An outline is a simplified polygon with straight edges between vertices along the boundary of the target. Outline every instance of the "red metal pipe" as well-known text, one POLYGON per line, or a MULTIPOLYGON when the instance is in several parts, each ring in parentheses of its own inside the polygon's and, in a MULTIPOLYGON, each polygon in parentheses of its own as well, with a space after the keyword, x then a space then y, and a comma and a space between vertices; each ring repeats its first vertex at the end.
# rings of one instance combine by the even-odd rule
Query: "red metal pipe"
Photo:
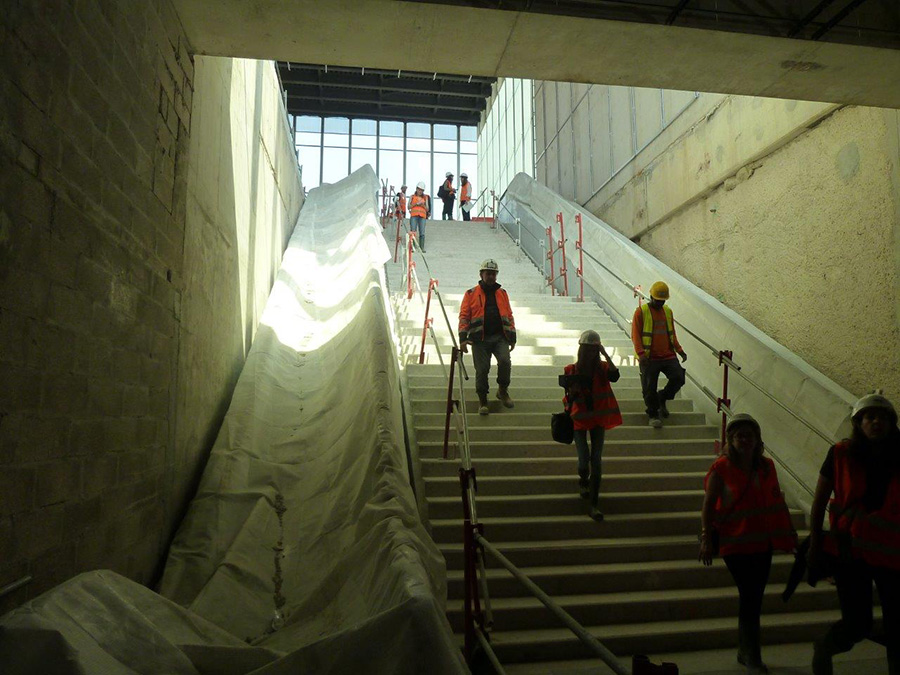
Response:
POLYGON ((419 364, 423 364, 425 356, 425 347, 427 335, 427 331, 433 320, 429 318, 430 303, 433 289, 438 283, 436 279, 430 278, 425 311, 425 317, 423 329, 419 360, 419 364))
POLYGON ((454 403, 453 394, 455 367, 456 362, 460 355, 459 349, 453 346, 450 361, 450 370, 448 384, 447 404, 445 422, 443 450, 443 459, 448 459, 448 453, 450 422, 454 403))
POLYGON ((553 284, 555 280, 554 263, 554 252, 553 243, 552 226, 547 226, 546 231, 548 238, 548 249, 547 256, 550 262, 550 271, 549 284, 551 288, 551 295, 555 296, 555 288, 553 284))
POLYGON ((395 244, 394 260, 395 264, 398 260, 399 245, 402 239, 401 234, 401 224, 402 218, 398 217, 397 220, 397 228, 395 244))
POLYGON ((415 266, 413 259, 413 239, 415 233, 410 232, 408 238, 408 256, 407 279, 408 294, 407 298, 410 299, 413 297, 413 283, 412 276, 414 272, 415 266))
POLYGON ((568 287, 568 278, 565 245, 566 241, 564 233, 564 221, 562 213, 560 212, 557 217, 560 226, 561 238, 559 241, 558 247, 561 251, 562 255, 562 266, 560 272, 560 276, 562 276, 564 280, 564 295, 569 296, 568 287))
POLYGON ((576 213, 575 218, 578 228, 578 239, 576 243, 576 248, 579 252, 579 266, 577 271, 577 275, 580 280, 580 285, 579 302, 584 302, 584 289, 583 266, 583 233, 582 218, 580 213, 576 213))

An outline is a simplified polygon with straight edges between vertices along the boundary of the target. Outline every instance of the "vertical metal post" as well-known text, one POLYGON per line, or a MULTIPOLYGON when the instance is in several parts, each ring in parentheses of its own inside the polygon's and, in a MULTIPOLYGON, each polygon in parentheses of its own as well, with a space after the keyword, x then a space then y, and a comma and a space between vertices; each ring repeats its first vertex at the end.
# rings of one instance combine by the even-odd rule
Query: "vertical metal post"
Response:
POLYGON ((398 214, 397 221, 397 227, 395 243, 394 262, 397 263, 398 259, 399 246, 402 239, 401 232, 401 228, 402 219, 398 214))
POLYGON ((411 231, 408 236, 408 252, 407 259, 408 263, 407 268, 407 299, 411 299, 413 296, 413 285, 412 276, 414 272, 415 264, 413 260, 413 238, 417 235, 411 231))
POLYGON ((453 411, 453 407, 454 403, 453 396, 454 376, 455 366, 460 354, 459 350, 455 345, 452 349, 450 361, 450 370, 448 382, 448 389, 443 448, 443 459, 448 459, 448 452, 450 425, 450 421, 453 411))
POLYGON ((726 413, 723 409, 723 405, 730 408, 731 402, 728 396, 728 386, 729 366, 723 361, 723 357, 732 360, 733 352, 729 350, 724 350, 719 352, 719 364, 724 366, 723 377, 723 385, 722 396, 718 399, 717 406, 717 410, 721 412, 720 446, 720 450, 725 449, 725 431, 727 423, 727 417, 726 413))
POLYGON ((468 497, 470 486, 470 476, 474 477, 474 471, 470 469, 460 468, 459 475, 463 501, 464 520, 463 524, 464 584, 464 653, 467 663, 471 663, 474 650, 477 640, 475 633, 476 629, 475 623, 476 619, 477 587, 475 557, 475 543, 473 533, 473 524, 469 507, 468 497))
POLYGON ((580 280, 579 302, 584 302, 583 247, 583 234, 582 217, 580 213, 576 213, 575 218, 578 228, 578 239, 576 243, 576 248, 579 253, 579 266, 577 270, 577 275, 580 280))
POLYGON ((430 303, 433 289, 438 284, 437 279, 431 278, 429 282, 428 292, 426 301, 425 316, 423 328, 421 345, 419 359, 419 364, 424 364, 425 352, 425 347, 428 328, 434 320, 429 318, 430 303))
POLYGON ((565 249, 566 241, 564 233, 564 221, 561 211, 558 215, 558 220, 560 227, 561 237, 559 241, 559 248, 562 254, 562 265, 560 271, 560 276, 562 276, 564 281, 564 291, 563 295, 567 296, 569 295, 568 288, 568 278, 566 262, 566 251, 565 249))
POLYGON ((551 295, 555 296, 555 288, 554 283, 555 279, 554 262, 554 249, 553 242, 552 225, 546 228, 546 232, 548 239, 548 245, 547 258, 549 259, 550 269, 549 283, 551 290, 551 295))

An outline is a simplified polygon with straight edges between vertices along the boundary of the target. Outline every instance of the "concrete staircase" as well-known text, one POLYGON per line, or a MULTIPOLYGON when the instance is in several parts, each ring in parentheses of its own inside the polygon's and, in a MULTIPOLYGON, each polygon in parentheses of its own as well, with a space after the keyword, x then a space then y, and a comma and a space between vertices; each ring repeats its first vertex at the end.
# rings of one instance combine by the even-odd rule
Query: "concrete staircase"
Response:
MULTIPOLYGON (((478 416, 473 375, 466 392, 472 455, 478 478, 477 509, 487 538, 616 654, 655 654, 737 647, 737 592, 721 559, 708 569, 697 563, 697 536, 705 473, 714 458, 713 443, 718 431, 681 395, 669 404, 670 416, 661 430, 647 426, 637 369, 632 363, 630 338, 596 305, 542 293, 542 276, 528 259, 521 259, 512 240, 485 224, 432 221, 427 228, 428 262, 446 301, 454 332, 461 293, 477 282, 480 260, 492 256, 500 265, 499 282, 509 291, 520 339, 513 358, 511 393, 516 408, 505 410, 494 397, 496 385, 492 371, 491 415, 478 416), (587 503, 578 496, 575 448, 552 442, 549 429, 550 413, 561 409, 562 392, 555 377, 576 357, 578 334, 587 327, 600 332, 604 345, 621 367, 622 377, 614 386, 625 424, 608 433, 604 449, 600 507, 607 517, 599 524, 586 516, 587 503)), ((448 617, 455 631, 462 632, 462 511, 456 461, 441 459, 447 381, 430 339, 424 365, 417 364, 424 312, 419 302, 398 301, 396 314, 404 352, 409 355, 407 374, 432 532, 448 563, 448 617)), ((494 616, 493 644, 500 659, 515 674, 516 665, 554 660, 553 672, 582 671, 588 652, 511 575, 488 560, 488 584, 494 616)), ((827 584, 815 589, 802 586, 789 604, 781 602, 780 593, 794 558, 781 554, 775 558, 764 610, 763 644, 809 642, 836 618, 837 596, 827 584)), ((450 338, 439 308, 431 305, 442 353, 450 354, 450 338)), ((399 265, 388 264, 389 282, 394 290, 404 287, 399 265)), ((418 275, 427 289, 427 273, 417 254, 418 275)), ((801 513, 795 513, 795 526, 803 528, 801 513)))

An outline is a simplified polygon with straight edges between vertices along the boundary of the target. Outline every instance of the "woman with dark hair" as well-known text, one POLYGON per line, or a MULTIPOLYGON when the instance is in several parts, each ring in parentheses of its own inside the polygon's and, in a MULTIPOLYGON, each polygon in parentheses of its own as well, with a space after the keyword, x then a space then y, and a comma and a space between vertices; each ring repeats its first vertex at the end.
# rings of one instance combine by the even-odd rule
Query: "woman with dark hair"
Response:
POLYGON ((831 675, 833 655, 848 651, 871 632, 873 620, 873 581, 877 588, 882 610, 888 664, 891 675, 900 675, 900 529, 900 431, 897 413, 891 402, 879 393, 862 397, 852 409, 852 436, 831 447, 821 469, 811 511, 809 566, 815 569, 823 548, 837 559, 834 576, 841 608, 841 617, 815 645, 812 667, 814 675, 831 675), (823 532, 824 512, 832 494, 829 510, 830 530, 823 532))
POLYGON ((599 334, 592 330, 586 330, 580 335, 577 362, 565 366, 563 380, 566 391, 563 403, 570 412, 574 425, 574 440, 578 454, 578 469, 581 498, 590 498, 590 517, 597 521, 602 521, 604 516, 598 505, 601 476, 601 459, 605 430, 613 428, 622 424, 622 418, 610 383, 618 381, 620 375, 619 371, 603 348, 599 334), (588 445, 588 434, 590 434, 590 449, 588 445), (601 351, 606 360, 600 359, 601 351))
POLYGON ((726 442, 722 454, 711 466, 705 480, 705 495, 702 509, 699 560, 708 566, 712 564, 718 536, 718 549, 739 591, 739 645, 737 659, 740 664, 747 666, 748 673, 768 673, 767 668, 761 658, 760 635, 760 618, 764 593, 770 572, 773 550, 791 551, 796 548, 797 538, 782 494, 773 461, 763 455, 764 447, 758 422, 750 415, 741 413, 733 416, 726 426, 726 442))

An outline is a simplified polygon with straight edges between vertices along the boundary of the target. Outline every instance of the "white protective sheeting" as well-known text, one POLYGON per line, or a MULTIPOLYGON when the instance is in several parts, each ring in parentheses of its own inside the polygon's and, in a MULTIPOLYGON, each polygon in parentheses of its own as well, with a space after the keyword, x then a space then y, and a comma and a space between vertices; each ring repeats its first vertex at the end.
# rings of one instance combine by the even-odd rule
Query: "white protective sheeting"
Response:
POLYGON ((25 667, 30 656, 69 665, 41 672, 102 673, 405 673, 467 673, 444 613, 446 586, 444 560, 420 522, 409 481, 403 433, 395 336, 387 308, 383 264, 390 257, 375 215, 377 179, 368 165, 341 182, 312 190, 303 208, 198 491, 170 550, 159 596, 110 572, 94 572, 74 579, 3 617, 0 659, 4 674, 34 672, 25 667), (276 550, 282 540, 284 550, 278 561, 283 579, 283 626, 274 631, 276 550), (17 646, 18 662, 10 657, 12 644, 17 646), (279 524, 279 494, 285 507, 279 524))
MULTIPOLYGON (((570 293, 576 294, 578 280, 574 272, 578 265, 576 212, 583 215, 584 250, 600 260, 617 275, 647 291, 655 280, 664 280, 670 287, 674 317, 716 349, 731 350, 741 371, 831 440, 840 438, 848 432, 850 410, 855 397, 734 312, 599 219, 521 172, 514 178, 501 201, 500 220, 513 237, 519 236, 514 218, 519 217, 523 232, 531 232, 531 236, 522 235, 522 243, 546 239, 545 228, 552 223, 555 240, 559 238, 559 226, 555 224, 556 214, 562 212, 566 229, 570 293)), ((808 508, 829 443, 737 375, 731 374, 728 391, 734 412, 749 412, 761 421, 764 440, 779 463, 780 482, 794 503, 808 508)), ((621 323, 630 323, 637 302, 631 290, 585 256, 584 277, 611 315, 621 323)), ((722 369, 709 349, 682 329, 677 334, 689 357, 684 367, 718 397, 722 390, 722 369)), ((694 402, 703 403, 706 399, 697 391, 694 402)), ((714 412, 714 406, 706 406, 707 412, 714 412)), ((585 295, 592 294, 586 285, 585 295)))

